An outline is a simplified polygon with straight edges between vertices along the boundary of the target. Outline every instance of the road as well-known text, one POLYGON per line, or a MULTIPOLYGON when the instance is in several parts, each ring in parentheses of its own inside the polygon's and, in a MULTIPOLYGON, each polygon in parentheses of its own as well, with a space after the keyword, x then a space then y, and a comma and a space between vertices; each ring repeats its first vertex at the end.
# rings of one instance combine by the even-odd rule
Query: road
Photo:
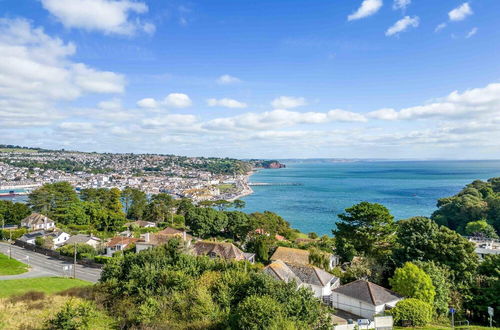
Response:
MULTIPOLYGON (((62 277, 73 276, 73 271, 64 270, 64 266, 72 266, 72 263, 56 259, 24 249, 20 247, 3 243, 0 243, 0 253, 7 255, 9 255, 9 247, 12 248, 12 257, 17 260, 27 264, 32 268, 28 273, 18 275, 4 276, 0 276, 0 280, 20 278, 24 278, 50 276, 55 276, 62 277)), ((76 267, 76 278, 95 283, 100 279, 101 270, 77 264, 76 267)))

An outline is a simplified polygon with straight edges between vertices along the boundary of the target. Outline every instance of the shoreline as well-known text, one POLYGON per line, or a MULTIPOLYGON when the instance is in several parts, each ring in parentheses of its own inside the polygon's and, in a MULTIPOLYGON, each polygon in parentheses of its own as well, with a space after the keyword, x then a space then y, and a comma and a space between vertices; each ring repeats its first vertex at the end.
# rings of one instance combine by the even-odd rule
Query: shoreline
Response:
POLYGON ((250 195, 254 193, 253 189, 249 186, 249 180, 251 176, 257 172, 256 170, 251 171, 245 175, 243 180, 241 180, 241 184, 243 188, 237 195, 229 199, 227 200, 231 202, 232 202, 246 196, 250 195))

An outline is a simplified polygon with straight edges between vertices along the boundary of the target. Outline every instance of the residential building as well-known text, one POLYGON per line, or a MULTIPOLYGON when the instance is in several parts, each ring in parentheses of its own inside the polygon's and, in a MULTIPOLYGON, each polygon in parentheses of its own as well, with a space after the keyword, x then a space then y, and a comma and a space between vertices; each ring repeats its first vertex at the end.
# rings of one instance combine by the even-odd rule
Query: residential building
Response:
POLYGON ((55 222, 46 216, 38 213, 34 213, 32 214, 21 221, 21 226, 27 228, 31 230, 46 230, 55 228, 55 222))
MULTIPOLYGON (((300 249, 284 247, 278 247, 270 259, 272 261, 280 260, 286 263, 305 265, 310 265, 309 258, 310 251, 300 249)), ((332 254, 328 254, 329 264, 329 268, 333 268, 337 266, 340 262, 340 258, 332 254)))
POLYGON ((27 243, 35 245, 36 243, 36 238, 40 237, 41 238, 49 237, 52 241, 53 249, 61 246, 71 237, 68 233, 60 231, 51 231, 39 230, 27 233, 20 237, 19 240, 27 243))
POLYGON ((382 312, 395 306, 397 302, 401 301, 403 297, 392 291, 383 287, 365 280, 358 280, 336 288, 332 292, 331 299, 331 303, 334 308, 354 314, 367 319, 373 319, 373 316, 382 312))
POLYGON ((119 236, 113 238, 105 244, 105 248, 106 250, 105 252, 106 256, 113 256, 114 253, 125 250, 130 247, 134 244, 139 241, 139 238, 125 237, 119 236))
POLYGON ((479 237, 468 237, 469 241, 475 244, 475 252, 478 256, 481 261, 488 255, 500 255, 500 240, 496 239, 483 238, 479 237))
POLYGON ((281 281, 287 282, 294 281, 297 283, 298 287, 306 287, 313 291, 315 297, 329 301, 333 289, 339 287, 340 283, 340 279, 329 273, 317 267, 310 265, 305 265, 288 263, 278 260, 271 263, 271 264, 264 268, 264 272, 281 281))
POLYGON ((246 260, 254 264, 255 258, 255 253, 246 253, 242 251, 232 243, 223 242, 207 241, 197 241, 193 246, 195 254, 200 256, 202 255, 206 255, 212 258, 217 258, 215 257, 231 260, 246 260))
POLYGON ((131 227, 148 228, 152 228, 156 227, 156 223, 142 220, 136 220, 138 221, 129 222, 124 225, 127 227, 131 227))
POLYGON ((86 244, 91 246, 97 249, 101 244, 101 239, 92 235, 80 234, 76 234, 78 235, 71 236, 65 243, 65 245, 78 244, 86 244))
POLYGON ((155 246, 166 244, 170 239, 177 238, 181 239, 186 242, 188 248, 191 244, 191 243, 195 238, 187 233, 185 230, 180 230, 173 228, 167 227, 161 231, 154 233, 146 233, 140 236, 142 239, 136 243, 136 252, 139 252, 155 246))

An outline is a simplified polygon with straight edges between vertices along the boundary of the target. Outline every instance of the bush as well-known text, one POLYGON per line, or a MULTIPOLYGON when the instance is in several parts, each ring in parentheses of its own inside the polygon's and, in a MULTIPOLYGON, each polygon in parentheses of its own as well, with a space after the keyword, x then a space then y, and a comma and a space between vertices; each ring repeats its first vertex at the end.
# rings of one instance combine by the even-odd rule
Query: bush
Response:
POLYGON ((268 296, 264 296, 260 297, 256 295, 253 295, 248 297, 238 305, 236 312, 234 316, 236 329, 268 329, 275 325, 275 322, 283 318, 283 307, 274 299, 268 296))
POLYGON ((424 326, 432 320, 433 314, 433 310, 432 305, 417 299, 412 298, 408 298, 401 301, 396 304, 395 308, 388 311, 394 318, 394 322, 399 325, 406 324, 406 322, 410 323, 413 326, 424 326))
POLYGON ((28 292, 18 295, 13 296, 9 298, 9 302, 13 303, 24 302, 32 302, 44 299, 47 295, 43 292, 35 291, 28 291, 28 292))
MULTIPOLYGON (((90 258, 88 257, 93 258, 91 257, 97 254, 96 250, 91 246, 86 244, 80 243, 76 245, 77 259, 90 258)), ((73 245, 66 245, 56 250, 62 255, 73 257, 74 255, 75 246, 73 245)))
POLYGON ((70 300, 54 317, 46 322, 46 328, 52 330, 73 330, 88 329, 90 322, 95 315, 95 310, 90 303, 83 303, 75 304, 70 300))
POLYGON ((21 229, 9 230, 1 230, 0 228, 0 239, 5 240, 9 240, 7 239, 12 238, 12 240, 16 240, 18 239, 26 233, 27 233, 27 229, 23 228, 19 228, 21 229))
POLYGON ((112 257, 102 256, 98 256, 100 255, 96 256, 95 255, 94 260, 95 262, 101 264, 107 264, 110 260, 114 259, 112 257))

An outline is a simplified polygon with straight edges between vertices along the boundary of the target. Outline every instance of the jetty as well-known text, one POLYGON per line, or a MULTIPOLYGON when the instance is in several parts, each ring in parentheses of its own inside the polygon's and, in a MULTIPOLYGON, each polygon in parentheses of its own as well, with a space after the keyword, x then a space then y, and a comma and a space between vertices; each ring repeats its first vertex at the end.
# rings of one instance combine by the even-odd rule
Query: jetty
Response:
POLYGON ((248 183, 249 186, 301 186, 304 184, 300 183, 266 183, 258 182, 254 182, 252 183, 248 183))

